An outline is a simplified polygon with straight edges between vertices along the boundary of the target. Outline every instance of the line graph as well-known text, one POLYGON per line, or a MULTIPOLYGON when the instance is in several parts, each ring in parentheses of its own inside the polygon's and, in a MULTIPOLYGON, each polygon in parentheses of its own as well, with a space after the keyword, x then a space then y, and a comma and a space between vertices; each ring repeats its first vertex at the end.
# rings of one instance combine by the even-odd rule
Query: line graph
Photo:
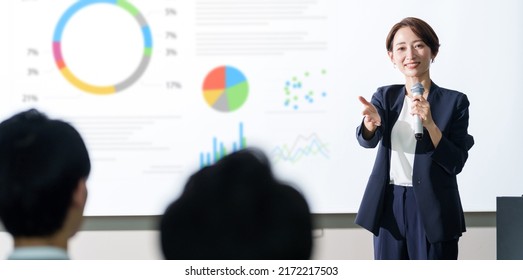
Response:
POLYGON ((270 154, 272 159, 275 164, 281 162, 286 162, 295 163, 307 157, 320 156, 329 159, 330 155, 330 152, 328 148, 328 144, 322 141, 316 133, 312 133, 312 134, 308 136, 298 135, 292 144, 292 145, 283 144, 283 145, 273 148, 270 154))

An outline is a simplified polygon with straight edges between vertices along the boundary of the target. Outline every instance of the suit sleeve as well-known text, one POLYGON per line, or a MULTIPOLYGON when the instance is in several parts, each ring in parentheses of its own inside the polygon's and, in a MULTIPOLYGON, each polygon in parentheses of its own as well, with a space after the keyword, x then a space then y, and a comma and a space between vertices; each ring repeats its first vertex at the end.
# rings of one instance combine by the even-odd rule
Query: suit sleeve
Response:
POLYGON ((468 134, 469 114, 469 102, 466 95, 462 94, 458 100, 455 107, 450 125, 449 133, 444 133, 440 142, 432 155, 432 159, 446 171, 447 173, 455 175, 459 174, 462 170, 468 157, 468 151, 474 144, 474 137, 468 134))

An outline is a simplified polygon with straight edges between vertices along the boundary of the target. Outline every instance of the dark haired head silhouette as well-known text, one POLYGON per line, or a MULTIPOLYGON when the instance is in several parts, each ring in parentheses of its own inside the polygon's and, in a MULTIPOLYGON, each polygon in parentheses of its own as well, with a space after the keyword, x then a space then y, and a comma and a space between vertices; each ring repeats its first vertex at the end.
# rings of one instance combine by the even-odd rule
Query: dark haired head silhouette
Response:
POLYGON ((203 168, 190 177, 181 196, 168 207, 161 221, 161 246, 166 259, 309 259, 312 247, 312 235, 310 211, 307 203, 303 196, 294 188, 278 181, 274 177, 265 154, 257 149, 245 149, 226 156, 214 165, 203 168))

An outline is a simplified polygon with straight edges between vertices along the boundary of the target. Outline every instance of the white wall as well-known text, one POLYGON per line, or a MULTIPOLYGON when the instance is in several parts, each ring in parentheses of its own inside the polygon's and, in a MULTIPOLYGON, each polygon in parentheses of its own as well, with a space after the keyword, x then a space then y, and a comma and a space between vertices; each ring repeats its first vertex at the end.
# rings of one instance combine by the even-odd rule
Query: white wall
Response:
MULTIPOLYGON (((83 227, 87 229, 78 233, 70 243, 70 254, 73 259, 86 259, 91 260, 96 259, 109 260, 113 259, 124 260, 153 260, 162 258, 158 243, 158 231, 150 229, 144 230, 127 229, 123 230, 107 229, 96 230, 88 229, 94 225, 89 219, 87 225, 83 227)), ((369 260, 373 258, 372 241, 372 235, 367 231, 352 225, 353 215, 342 215, 340 219, 348 221, 343 228, 335 228, 331 225, 327 228, 314 230, 314 246, 313 259, 328 260, 369 260)), ((459 247, 459 258, 463 260, 496 260, 496 230, 493 213, 472 214, 467 213, 467 222, 469 226, 467 231, 460 240, 459 247)), ((12 248, 12 240, 6 232, 0 232, 0 259, 5 257, 12 248)), ((113 227, 129 228, 124 224, 112 224, 113 227)), ((150 221, 148 225, 143 223, 141 227, 149 227, 155 223, 150 221)), ((108 224, 97 227, 103 228, 112 226, 108 224)))
MULTIPOLYGON (((162 258, 157 242, 158 232, 151 230, 147 231, 82 231, 70 242, 70 253, 72 258, 92 260, 100 259, 105 260, 153 260, 162 258)), ((315 231, 315 243, 313 259, 328 260, 372 260, 372 235, 361 229, 326 229, 315 231)), ((496 260, 496 253, 495 228, 489 227, 470 228, 460 241, 460 249, 459 258, 463 260, 496 260)), ((0 232, 0 257, 4 259, 12 247, 12 240, 6 232, 0 232)))

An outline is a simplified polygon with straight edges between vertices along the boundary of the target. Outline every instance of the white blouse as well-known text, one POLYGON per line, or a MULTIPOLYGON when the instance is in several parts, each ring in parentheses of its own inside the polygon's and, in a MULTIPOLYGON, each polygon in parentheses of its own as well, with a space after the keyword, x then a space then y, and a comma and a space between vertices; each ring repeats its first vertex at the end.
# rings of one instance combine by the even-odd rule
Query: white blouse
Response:
POLYGON ((392 184, 403 186, 412 186, 412 174, 416 143, 417 140, 415 139, 413 122, 414 118, 410 113, 410 109, 412 104, 412 99, 405 95, 403 106, 398 119, 394 125, 392 130, 391 139, 392 150, 391 155, 390 182, 392 184))

